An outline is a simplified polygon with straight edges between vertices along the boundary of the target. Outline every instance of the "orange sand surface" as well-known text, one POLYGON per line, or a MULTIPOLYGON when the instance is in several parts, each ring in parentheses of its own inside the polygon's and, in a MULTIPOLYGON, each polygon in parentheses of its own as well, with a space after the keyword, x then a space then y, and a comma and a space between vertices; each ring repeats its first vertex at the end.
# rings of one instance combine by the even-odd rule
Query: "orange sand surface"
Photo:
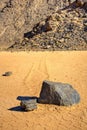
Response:
POLYGON ((8 52, 0 52, 0 130, 87 130, 87 51, 63 51, 59 52, 12 52, 14 53, 8 52), (41 87, 43 80, 49 80, 61 82, 66 83, 70 83, 77 90, 81 97, 81 100, 79 104, 68 107, 58 106, 54 105, 38 104, 38 109, 30 112, 24 112, 17 109, 20 104, 20 101, 16 99, 19 96, 37 96, 38 98, 41 88, 41 87), (7 71, 12 71, 13 75, 6 77, 2 76, 2 74, 7 71), (8 109, 13 108, 12 111, 8 109))

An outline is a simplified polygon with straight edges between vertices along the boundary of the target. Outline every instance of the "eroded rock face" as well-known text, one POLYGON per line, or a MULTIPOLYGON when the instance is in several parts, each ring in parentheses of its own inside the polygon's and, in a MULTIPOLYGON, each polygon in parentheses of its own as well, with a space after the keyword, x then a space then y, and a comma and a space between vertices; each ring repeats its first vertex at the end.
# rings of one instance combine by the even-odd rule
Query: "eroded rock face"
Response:
MULTIPOLYGON (((30 32, 37 23, 40 23, 44 21, 47 17, 51 15, 58 10, 63 9, 69 5, 69 0, 1 0, 0 3, 0 49, 3 48, 9 48, 11 45, 18 44, 19 47, 17 48, 22 48, 22 46, 20 47, 19 43, 22 43, 24 36, 24 35, 26 32, 30 32)), ((49 20, 49 22, 46 22, 44 27, 48 30, 51 30, 52 27, 48 25, 52 25, 49 20)), ((87 2, 85 2, 84 7, 84 8, 87 12, 87 2)), ((71 5, 73 2, 75 6, 75 0, 71 0, 71 5)), ((75 16, 74 14, 72 20, 73 20, 75 16)), ((79 40, 78 42, 79 43, 79 41, 83 42, 83 41, 79 40)), ((53 25, 54 26, 53 31, 55 27, 55 26, 53 25)), ((55 24, 55 20, 54 23, 52 24, 55 24)), ((65 15, 64 18, 66 15, 65 13, 65 15)), ((57 24, 56 27, 57 29, 57 24)), ((71 39, 70 42, 72 41, 71 39)), ((80 1, 82 0, 78 0, 80 1)), ((87 0, 83 0, 85 1, 87 0)), ((35 42, 37 42, 36 40, 35 42)), ((69 21, 69 18, 68 19, 69 21)))
POLYGON ((58 11, 47 17, 46 18, 46 19, 41 21, 34 25, 34 26, 31 31, 24 33, 24 39, 19 43, 21 44, 17 43, 8 48, 8 50, 19 50, 17 51, 24 50, 87 50, 87 18, 87 14, 84 9, 80 8, 77 8, 73 10, 73 9, 69 8, 67 9, 58 11))
POLYGON ((38 100, 39 103, 54 104, 58 105, 67 106, 71 105, 76 104, 80 101, 80 97, 76 90, 70 85, 68 84, 61 83, 48 81, 44 81, 42 85, 42 89, 40 93, 40 98, 38 100))
POLYGON ((41 21, 41 20, 46 18, 46 16, 49 16, 54 10, 59 9, 64 7, 68 4, 66 0, 65 1, 55 0, 3 0, 1 1, 0 2, 0 47, 8 47, 16 42, 20 42, 22 40, 24 33, 31 30, 34 25, 35 24, 41 21))

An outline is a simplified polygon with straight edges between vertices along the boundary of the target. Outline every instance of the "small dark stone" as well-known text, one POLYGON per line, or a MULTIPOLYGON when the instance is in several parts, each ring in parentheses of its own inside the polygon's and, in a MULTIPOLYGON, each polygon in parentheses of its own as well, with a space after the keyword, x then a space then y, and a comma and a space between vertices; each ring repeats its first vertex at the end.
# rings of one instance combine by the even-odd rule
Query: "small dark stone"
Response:
POLYGON ((30 99, 28 100, 22 100, 20 104, 21 107, 26 111, 31 111, 38 108, 37 107, 36 101, 37 103, 36 99, 30 99))
POLYGON ((39 103, 54 104, 62 106, 67 106, 75 104, 79 102, 80 101, 80 97, 76 90, 70 85, 68 84, 56 82, 46 81, 44 81, 42 85, 42 89, 40 93, 40 98, 38 100, 39 103))
POLYGON ((5 72, 5 73, 1 75, 4 76, 11 76, 12 74, 12 72, 11 71, 7 71, 9 72, 5 72))

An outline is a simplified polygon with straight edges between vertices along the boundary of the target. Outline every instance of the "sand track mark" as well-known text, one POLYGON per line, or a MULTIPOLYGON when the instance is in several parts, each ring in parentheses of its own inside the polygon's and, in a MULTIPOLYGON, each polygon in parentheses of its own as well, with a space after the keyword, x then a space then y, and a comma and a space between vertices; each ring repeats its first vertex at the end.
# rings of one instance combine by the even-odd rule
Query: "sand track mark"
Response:
POLYGON ((38 60, 39 61, 36 61, 34 60, 31 66, 30 68, 29 66, 28 72, 24 78, 23 81, 23 86, 26 88, 23 88, 27 90, 25 91, 29 90, 28 91, 32 92, 33 87, 35 91, 33 92, 36 93, 37 93, 38 89, 38 86, 40 88, 43 81, 44 80, 49 79, 49 74, 48 73, 46 59, 47 61, 46 57, 46 53, 45 55, 39 57, 38 60))

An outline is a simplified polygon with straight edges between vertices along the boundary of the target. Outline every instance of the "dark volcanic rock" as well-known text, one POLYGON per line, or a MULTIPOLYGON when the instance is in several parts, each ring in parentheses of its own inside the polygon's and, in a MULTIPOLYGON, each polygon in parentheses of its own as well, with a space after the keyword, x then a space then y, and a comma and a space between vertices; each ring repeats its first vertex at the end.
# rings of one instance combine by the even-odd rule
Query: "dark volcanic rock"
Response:
POLYGON ((40 94, 40 98, 38 100, 39 103, 54 104, 58 105, 67 106, 75 104, 79 102, 80 101, 80 97, 76 90, 70 85, 68 84, 61 83, 48 81, 44 81, 42 87, 41 93, 40 94))
POLYGON ((36 99, 30 99, 28 100, 22 100, 20 104, 23 109, 27 111, 31 111, 35 109, 37 109, 36 99))

